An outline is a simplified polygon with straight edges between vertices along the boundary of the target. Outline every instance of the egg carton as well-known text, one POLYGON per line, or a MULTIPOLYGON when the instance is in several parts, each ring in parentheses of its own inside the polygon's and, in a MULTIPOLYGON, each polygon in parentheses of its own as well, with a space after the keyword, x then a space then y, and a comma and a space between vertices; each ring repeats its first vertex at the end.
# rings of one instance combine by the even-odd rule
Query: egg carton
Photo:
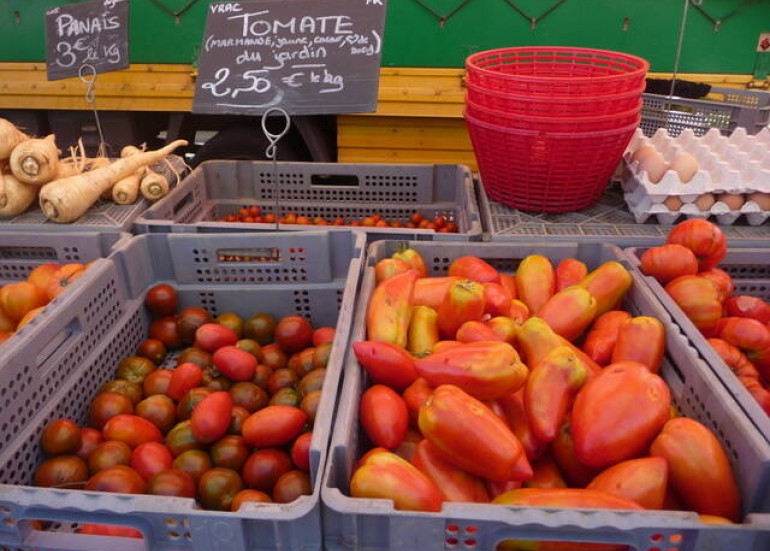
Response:
POLYGON ((654 217, 659 225, 671 225, 681 218, 697 218, 712 219, 720 225, 733 225, 742 215, 748 225, 758 226, 764 223, 770 216, 770 211, 764 210, 754 201, 747 201, 737 210, 732 209, 722 201, 717 201, 707 210, 701 210, 695 202, 698 196, 694 199, 690 196, 681 196, 682 203, 680 207, 676 209, 662 201, 658 201, 646 194, 643 187, 638 187, 624 194, 624 198, 629 209, 637 223, 644 223, 649 219, 654 217))
POLYGON ((625 190, 642 186, 648 195, 661 202, 671 195, 677 195, 686 203, 705 193, 720 193, 743 194, 755 192, 770 192, 770 128, 766 128, 754 135, 750 135, 742 128, 738 128, 729 136, 724 136, 715 128, 698 137, 691 129, 685 129, 676 137, 671 137, 666 129, 661 128, 651 137, 645 136, 640 128, 636 131, 623 155, 625 170, 623 181, 625 190), (671 164, 681 153, 689 153, 698 161, 698 170, 689 182, 683 182, 675 170, 666 170, 659 182, 653 183, 642 162, 632 159, 634 151, 643 146, 650 146, 659 152, 666 164, 671 164))
POLYGON ((738 128, 728 137, 714 129, 698 137, 690 128, 675 137, 670 136, 666 129, 660 129, 651 137, 646 137, 640 129, 633 136, 623 156, 621 183, 625 200, 637 223, 643 223, 653 217, 661 224, 672 224, 681 218, 711 218, 721 225, 733 225, 741 216, 750 226, 762 225, 770 215, 770 211, 764 210, 756 201, 746 200, 738 209, 721 199, 710 203, 704 195, 766 193, 770 193, 770 129, 766 128, 755 135, 748 135, 743 128, 738 128), (632 159, 634 151, 643 146, 651 146, 659 152, 666 163, 670 163, 684 151, 693 155, 700 165, 690 182, 682 182, 676 170, 667 170, 658 183, 651 182, 646 170, 640 168, 641 162, 632 159))

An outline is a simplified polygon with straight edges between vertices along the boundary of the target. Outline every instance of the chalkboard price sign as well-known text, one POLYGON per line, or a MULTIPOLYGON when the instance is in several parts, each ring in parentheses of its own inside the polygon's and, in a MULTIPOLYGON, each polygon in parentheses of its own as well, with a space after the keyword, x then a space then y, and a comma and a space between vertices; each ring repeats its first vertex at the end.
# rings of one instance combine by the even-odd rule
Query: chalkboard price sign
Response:
POLYGON ((205 31, 199 60, 193 111, 201 113, 261 114, 273 107, 280 106, 290 114, 305 115, 375 111, 376 107, 385 8, 383 0, 259 0, 242 2, 216 2, 209 5, 205 31))
POLYGON ((47 66, 48 80, 56 80, 79 75, 80 68, 84 65, 91 65, 99 73, 123 69, 129 66, 128 51, 128 28, 129 0, 93 0, 95 1, 66 5, 52 8, 46 11, 47 66))

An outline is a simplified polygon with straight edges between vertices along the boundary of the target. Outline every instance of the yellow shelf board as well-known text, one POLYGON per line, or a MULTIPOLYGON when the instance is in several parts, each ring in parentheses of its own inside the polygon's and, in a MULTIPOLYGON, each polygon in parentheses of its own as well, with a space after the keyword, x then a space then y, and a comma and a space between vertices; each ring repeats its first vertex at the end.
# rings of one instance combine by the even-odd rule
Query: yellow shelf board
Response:
MULTIPOLYGON (((352 116, 368 117, 395 116, 412 117, 461 118, 464 100, 463 69, 431 68, 397 68, 383 67, 380 71, 377 109, 374 113, 358 114, 352 116)), ((190 111, 195 85, 195 68, 186 64, 133 64, 127 69, 98 75, 96 83, 98 108, 143 111, 190 111)), ((48 82, 45 63, 7 63, 0 63, 0 108, 29 109, 91 109, 92 105, 84 101, 85 84, 76 77, 48 82)), ((744 87, 753 79, 750 75, 682 74, 679 78, 723 86, 744 87)), ((670 73, 650 73, 650 77, 671 78, 670 73)))
POLYGON ((338 147, 361 147, 368 148, 419 149, 427 148, 451 151, 463 151, 471 148, 469 136, 463 120, 455 119, 418 119, 406 117, 386 117, 368 118, 348 116, 339 116, 338 121, 338 147))
POLYGON ((455 164, 466 165, 473 171, 477 170, 476 161, 472 151, 466 152, 451 152, 440 150, 392 150, 356 148, 340 148, 338 152, 338 161, 345 163, 372 163, 395 164, 455 164))

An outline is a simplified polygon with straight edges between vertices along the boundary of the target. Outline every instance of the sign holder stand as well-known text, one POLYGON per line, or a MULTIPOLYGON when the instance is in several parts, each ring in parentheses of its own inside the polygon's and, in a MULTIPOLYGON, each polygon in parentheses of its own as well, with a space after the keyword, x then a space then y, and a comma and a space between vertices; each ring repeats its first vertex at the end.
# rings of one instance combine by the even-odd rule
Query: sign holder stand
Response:
POLYGON ((104 137, 100 120, 99 114, 96 108, 96 90, 95 90, 97 75, 96 68, 90 64, 84 64, 80 66, 78 73, 79 79, 86 85, 86 89, 84 97, 85 102, 92 106, 96 126, 99 138, 99 144, 97 154, 99 156, 107 156, 107 146, 104 137))
POLYGON ((287 111, 279 107, 272 107, 264 112, 261 118, 261 127, 263 132, 269 143, 265 150, 265 157, 272 160, 272 186, 274 202, 274 210, 276 218, 275 225, 277 231, 279 224, 279 205, 277 164, 278 142, 288 133, 291 123, 291 118, 287 111), (268 129, 267 124, 268 117, 274 113, 282 116, 282 121, 283 125, 281 129, 278 133, 274 133, 268 129))

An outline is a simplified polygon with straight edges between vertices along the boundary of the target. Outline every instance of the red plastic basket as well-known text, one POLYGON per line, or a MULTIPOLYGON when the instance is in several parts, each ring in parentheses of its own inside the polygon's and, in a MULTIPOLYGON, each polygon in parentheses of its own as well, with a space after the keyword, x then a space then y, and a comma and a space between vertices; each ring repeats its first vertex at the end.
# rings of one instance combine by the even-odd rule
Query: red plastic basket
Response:
POLYGON ((510 113, 476 104, 470 100, 466 101, 466 113, 479 121, 497 125, 502 125, 511 129, 563 133, 585 132, 611 130, 625 127, 631 124, 639 124, 642 102, 640 97, 635 107, 624 112, 616 114, 564 117, 531 116, 514 113, 510 113))
POLYGON ((563 96, 593 96, 611 95, 639 89, 644 83, 649 64, 645 59, 628 54, 606 50, 569 47, 517 47, 488 50, 469 55, 466 60, 467 81, 489 89, 509 93, 554 97, 563 96))
POLYGON ((554 133, 519 130, 481 121, 466 112, 465 117, 484 189, 490 198, 506 205, 526 211, 549 212, 568 212, 582 209, 594 204, 602 194, 619 162, 626 147, 638 125, 637 123, 613 130, 575 133, 554 133))
POLYGON ((466 102, 511 113, 534 116, 568 117, 622 113, 639 105, 646 85, 642 85, 638 89, 608 96, 570 96, 560 97, 530 96, 522 94, 510 94, 486 88, 471 82, 466 82, 467 93, 466 102))

